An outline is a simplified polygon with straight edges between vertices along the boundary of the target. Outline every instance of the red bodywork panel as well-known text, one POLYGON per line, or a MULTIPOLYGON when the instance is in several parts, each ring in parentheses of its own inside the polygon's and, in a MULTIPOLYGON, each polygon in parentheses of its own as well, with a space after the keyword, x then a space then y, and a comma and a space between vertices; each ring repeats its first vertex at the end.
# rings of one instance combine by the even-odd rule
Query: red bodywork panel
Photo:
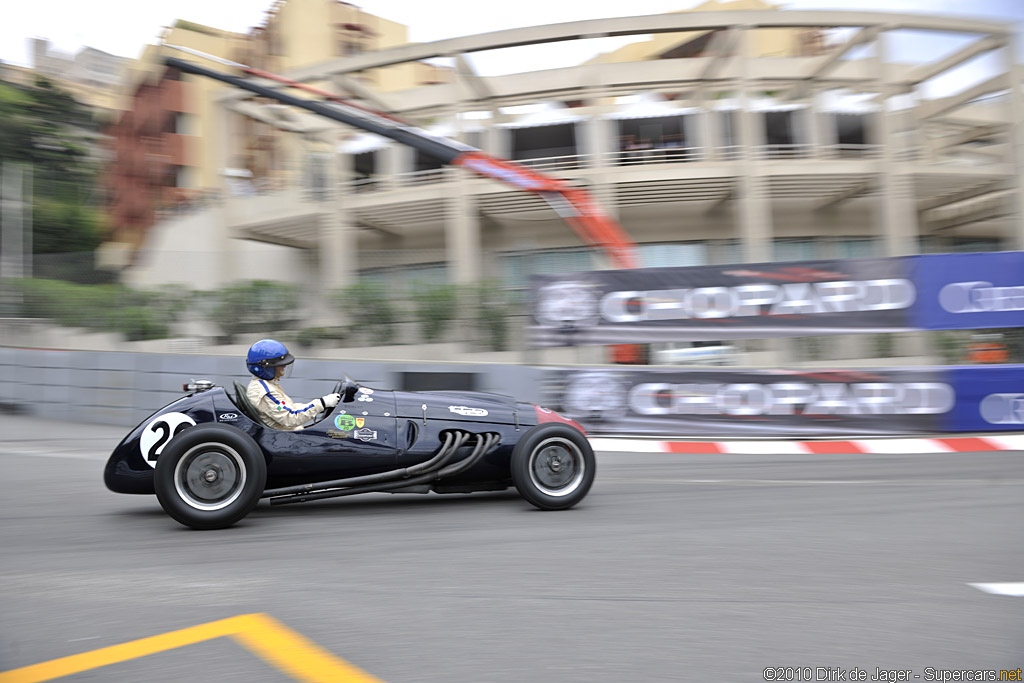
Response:
POLYGON ((553 411, 540 406, 534 405, 538 418, 538 422, 542 424, 552 422, 568 424, 579 430, 585 437, 587 432, 579 423, 571 419, 565 417, 553 411))

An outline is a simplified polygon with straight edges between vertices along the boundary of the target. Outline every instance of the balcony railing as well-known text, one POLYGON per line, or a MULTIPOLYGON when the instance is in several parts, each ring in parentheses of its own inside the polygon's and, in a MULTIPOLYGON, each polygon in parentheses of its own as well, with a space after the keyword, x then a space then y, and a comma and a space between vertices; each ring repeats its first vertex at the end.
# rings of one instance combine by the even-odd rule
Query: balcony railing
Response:
POLYGON ((842 143, 825 147, 826 154, 833 158, 847 159, 852 158, 876 158, 880 153, 880 146, 875 144, 862 144, 842 143))
POLYGON ((409 185, 416 185, 442 182, 445 178, 445 168, 430 169, 420 170, 395 174, 393 178, 395 184, 400 186, 409 185))
POLYGON ((810 144, 794 143, 787 143, 785 144, 770 144, 753 147, 754 159, 794 159, 809 158, 813 152, 813 148, 810 144))
POLYGON ((626 166, 666 163, 675 163, 699 161, 704 153, 700 147, 654 147, 641 149, 627 149, 615 153, 615 165, 626 166))
MULTIPOLYGON (((743 148, 737 144, 711 148, 699 147, 664 147, 615 151, 602 154, 582 154, 515 160, 518 164, 543 172, 555 174, 603 166, 639 166, 707 162, 740 161, 743 157, 743 148)), ((881 146, 873 144, 836 144, 817 147, 804 143, 763 145, 751 148, 751 158, 761 160, 837 159, 874 159, 880 156, 881 146)), ((360 193, 382 189, 386 185, 392 187, 419 185, 443 182, 449 178, 447 168, 437 168, 394 174, 386 184, 383 176, 364 177, 352 181, 350 185, 352 191, 360 193)), ((898 155, 901 161, 921 158, 920 149, 904 150, 898 155)))
POLYGON ((351 184, 353 191, 359 193, 372 191, 380 188, 381 180, 377 177, 366 177, 353 180, 351 184))
POLYGON ((514 162, 539 171, 545 171, 552 172, 556 171, 575 170, 582 168, 593 155, 566 155, 562 156, 522 159, 514 162))

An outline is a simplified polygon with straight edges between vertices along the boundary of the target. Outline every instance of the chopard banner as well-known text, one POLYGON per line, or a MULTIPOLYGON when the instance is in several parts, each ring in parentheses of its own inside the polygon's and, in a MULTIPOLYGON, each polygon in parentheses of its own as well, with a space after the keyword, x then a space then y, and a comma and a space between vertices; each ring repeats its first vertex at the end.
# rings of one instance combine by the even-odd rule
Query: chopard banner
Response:
POLYGON ((890 332, 910 329, 909 311, 917 296, 905 258, 838 260, 697 267, 598 271, 556 276, 536 276, 532 283, 532 340, 536 346, 551 346, 812 335, 847 332, 890 332))
POLYGON ((1024 326, 1024 251, 977 254, 933 255, 877 259, 817 261, 599 271, 552 276, 536 276, 532 279, 530 336, 534 346, 558 346, 800 336, 858 332, 893 332, 924 329, 959 329, 1024 326))
POLYGON ((800 372, 773 370, 719 371, 635 368, 563 368, 550 370, 545 381, 548 405, 575 419, 591 432, 645 435, 707 436, 806 435, 930 433, 951 430, 957 393, 951 377, 945 369, 871 370, 800 372))

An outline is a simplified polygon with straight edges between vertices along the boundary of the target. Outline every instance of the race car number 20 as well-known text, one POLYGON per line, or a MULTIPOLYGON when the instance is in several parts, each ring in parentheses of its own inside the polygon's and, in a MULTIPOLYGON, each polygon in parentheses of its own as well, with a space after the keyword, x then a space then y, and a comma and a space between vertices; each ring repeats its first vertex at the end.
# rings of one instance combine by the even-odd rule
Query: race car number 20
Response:
POLYGON ((183 413, 172 412, 159 415, 147 424, 141 435, 140 442, 140 450, 144 461, 150 466, 155 468, 158 457, 162 452, 167 443, 176 435, 185 429, 196 424, 192 418, 183 413))

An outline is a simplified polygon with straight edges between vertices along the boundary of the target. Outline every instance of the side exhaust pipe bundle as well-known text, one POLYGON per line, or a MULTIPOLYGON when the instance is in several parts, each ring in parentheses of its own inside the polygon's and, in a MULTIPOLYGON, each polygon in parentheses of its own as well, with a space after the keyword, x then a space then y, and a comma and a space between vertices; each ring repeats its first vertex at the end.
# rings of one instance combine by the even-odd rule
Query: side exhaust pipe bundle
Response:
POLYGON ((377 474, 265 490, 261 498, 269 498, 272 506, 372 492, 382 492, 431 482, 456 475, 467 470, 500 443, 500 435, 492 433, 475 434, 458 430, 444 432, 444 443, 430 460, 408 467, 377 474), (476 442, 470 455, 452 465, 448 464, 460 449, 475 438, 476 442))

